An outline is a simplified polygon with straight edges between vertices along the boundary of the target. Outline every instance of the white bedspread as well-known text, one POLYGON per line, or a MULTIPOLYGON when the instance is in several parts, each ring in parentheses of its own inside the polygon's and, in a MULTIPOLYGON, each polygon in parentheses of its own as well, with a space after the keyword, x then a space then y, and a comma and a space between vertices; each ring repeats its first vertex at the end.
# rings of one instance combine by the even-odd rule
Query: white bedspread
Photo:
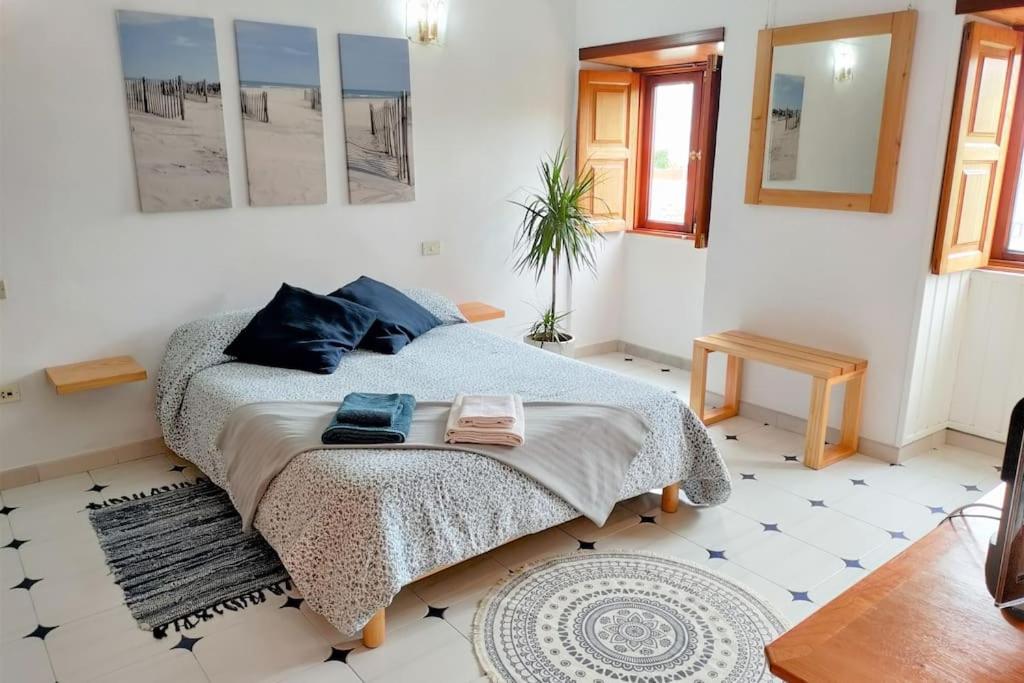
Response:
MULTIPOLYGON (((451 400, 459 392, 487 394, 517 393, 526 400, 577 401, 622 405, 639 412, 653 430, 629 471, 620 499, 677 481, 692 504, 713 505, 726 501, 730 492, 729 475, 705 428, 676 396, 655 387, 458 323, 434 329, 392 357, 359 351, 346 355, 335 374, 327 376, 233 362, 221 352, 254 314, 251 310, 189 323, 173 333, 157 382, 157 409, 167 445, 197 465, 218 485, 227 486, 222 455, 215 444, 228 415, 240 405, 264 401, 338 401, 351 391, 408 392, 425 401, 451 400)), ((275 549, 309 604, 343 633, 355 633, 407 583, 436 568, 472 557, 520 536, 554 526, 579 515, 571 506, 535 481, 489 457, 448 451, 407 451, 398 459, 381 450, 317 450, 295 457, 268 489, 258 509, 255 525, 275 549)))

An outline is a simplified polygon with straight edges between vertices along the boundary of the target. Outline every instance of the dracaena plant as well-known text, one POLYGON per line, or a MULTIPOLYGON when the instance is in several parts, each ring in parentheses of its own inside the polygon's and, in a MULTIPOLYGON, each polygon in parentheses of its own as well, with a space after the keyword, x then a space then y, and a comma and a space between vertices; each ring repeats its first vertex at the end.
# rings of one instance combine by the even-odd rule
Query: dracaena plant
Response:
POLYGON ((551 286, 550 305, 541 312, 541 317, 530 327, 530 337, 539 342, 556 342, 569 340, 569 334, 560 326, 569 312, 559 313, 557 309, 557 283, 560 267, 565 267, 570 283, 577 272, 585 269, 596 275, 595 243, 604 237, 595 227, 591 219, 581 208, 581 201, 593 191, 595 181, 593 171, 576 177, 566 169, 568 154, 564 144, 560 144, 554 155, 540 162, 539 173, 542 185, 541 189, 528 195, 525 200, 512 202, 524 210, 524 216, 516 235, 515 244, 516 261, 514 267, 517 273, 532 271, 538 283, 550 266, 551 286))

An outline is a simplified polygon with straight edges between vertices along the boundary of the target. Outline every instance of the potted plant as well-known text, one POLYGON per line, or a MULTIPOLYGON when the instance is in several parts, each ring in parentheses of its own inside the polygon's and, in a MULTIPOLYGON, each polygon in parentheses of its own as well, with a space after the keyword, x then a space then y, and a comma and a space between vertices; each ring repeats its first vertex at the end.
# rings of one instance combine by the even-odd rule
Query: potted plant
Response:
POLYGON ((532 271, 538 283, 549 266, 551 275, 551 302, 524 337, 526 343, 571 357, 575 338, 560 325, 570 312, 559 313, 557 307, 557 283, 560 265, 565 266, 570 284, 576 272, 584 267, 596 276, 596 265, 594 243, 603 237, 580 206, 581 200, 594 189, 594 172, 577 177, 568 174, 566 167, 568 153, 561 143, 554 156, 542 161, 539 170, 543 190, 529 195, 523 202, 513 201, 526 212, 516 235, 515 246, 517 260, 514 267, 517 273, 532 271))

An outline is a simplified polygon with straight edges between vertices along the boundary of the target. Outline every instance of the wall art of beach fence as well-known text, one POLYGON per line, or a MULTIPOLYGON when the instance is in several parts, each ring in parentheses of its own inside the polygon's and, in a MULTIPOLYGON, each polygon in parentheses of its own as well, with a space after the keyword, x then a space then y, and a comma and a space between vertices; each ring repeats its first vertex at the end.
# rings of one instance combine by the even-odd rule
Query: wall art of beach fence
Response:
POLYGON ((256 206, 317 204, 326 202, 326 179, 317 33, 315 28, 251 21, 235 21, 235 31, 239 73, 240 96, 250 204, 256 206))
POLYGON ((213 22, 208 18, 120 10, 117 15, 125 98, 128 112, 141 210, 153 212, 230 207, 231 202, 220 82, 213 22))
POLYGON ((339 34, 339 41, 345 138, 350 201, 355 204, 407 201, 415 199, 413 162, 411 89, 408 40, 351 34, 339 34))

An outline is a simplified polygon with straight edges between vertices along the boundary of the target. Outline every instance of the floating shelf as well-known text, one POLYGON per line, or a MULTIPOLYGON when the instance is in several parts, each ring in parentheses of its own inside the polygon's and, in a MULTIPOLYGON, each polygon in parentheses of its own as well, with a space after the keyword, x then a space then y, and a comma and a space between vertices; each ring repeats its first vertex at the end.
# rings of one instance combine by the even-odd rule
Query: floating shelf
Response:
POLYGON ((49 380, 54 386, 57 393, 61 395, 96 389, 119 384, 146 380, 148 376, 146 371, 132 356, 118 356, 59 366, 46 368, 45 372, 49 380))
POLYGON ((485 303, 481 302, 468 302, 457 305, 463 315, 470 323, 474 323, 503 318, 505 317, 505 311, 485 303))

